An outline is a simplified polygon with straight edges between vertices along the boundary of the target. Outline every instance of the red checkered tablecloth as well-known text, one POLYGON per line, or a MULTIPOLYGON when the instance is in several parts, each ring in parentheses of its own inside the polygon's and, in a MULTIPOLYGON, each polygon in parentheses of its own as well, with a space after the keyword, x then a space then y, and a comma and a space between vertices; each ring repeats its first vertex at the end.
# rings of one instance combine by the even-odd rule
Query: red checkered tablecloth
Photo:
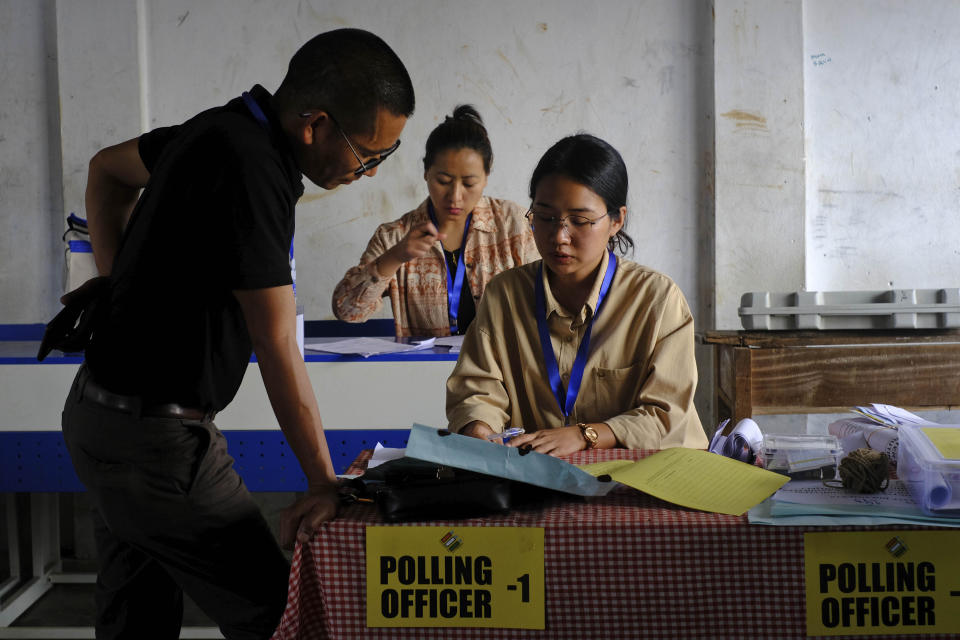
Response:
MULTIPOLYGON (((545 528, 546 629, 542 630, 461 628, 366 628, 365 623, 365 527, 384 524, 374 506, 358 504, 346 507, 306 545, 297 545, 290 577, 287 608, 273 640, 409 638, 424 639, 469 638, 543 639, 730 638, 805 638, 803 532, 828 529, 813 527, 777 527, 749 525, 746 518, 696 511, 675 506, 628 488, 618 488, 603 498, 555 500, 538 509, 467 520, 399 524, 394 526, 434 525, 545 528)), ((578 452, 567 459, 576 464, 619 459, 638 459, 651 452, 616 449, 578 452)), ((361 472, 370 454, 363 452, 350 471, 361 472)), ((828 530, 868 530, 874 527, 835 527, 828 530)), ((932 635, 909 636, 930 640, 932 635)))

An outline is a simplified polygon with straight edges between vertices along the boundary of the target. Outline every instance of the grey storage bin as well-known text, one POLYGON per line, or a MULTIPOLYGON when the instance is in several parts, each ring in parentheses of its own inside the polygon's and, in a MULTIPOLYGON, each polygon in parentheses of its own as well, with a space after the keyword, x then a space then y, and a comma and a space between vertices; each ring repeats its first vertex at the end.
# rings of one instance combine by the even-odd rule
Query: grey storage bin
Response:
POLYGON ((882 291, 796 292, 790 293, 752 292, 742 295, 739 312, 744 330, 839 330, 862 329, 943 329, 960 327, 960 288, 946 289, 899 289, 882 291))

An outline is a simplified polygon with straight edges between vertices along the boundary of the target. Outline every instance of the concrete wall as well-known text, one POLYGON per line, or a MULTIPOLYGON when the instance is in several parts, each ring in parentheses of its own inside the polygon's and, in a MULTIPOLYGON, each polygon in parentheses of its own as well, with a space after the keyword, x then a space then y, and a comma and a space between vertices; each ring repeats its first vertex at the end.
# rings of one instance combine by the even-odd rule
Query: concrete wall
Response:
MULTIPOLYGON (((225 102, 257 82, 275 90, 292 53, 310 36, 333 27, 362 26, 382 35, 408 64, 418 96, 417 112, 403 135, 404 144, 376 178, 331 193, 309 186, 299 208, 296 241, 300 297, 309 319, 331 318, 330 297, 337 280, 358 258, 376 225, 414 208, 426 195, 421 162, 426 134, 459 102, 475 103, 488 123, 496 158, 487 193, 525 203, 528 176, 541 153, 560 136, 584 129, 605 138, 621 150, 632 174, 630 229, 639 241, 636 259, 669 273, 698 306, 697 238, 703 191, 705 151, 712 148, 710 6, 704 1, 589 3, 569 1, 541 5, 531 2, 454 3, 442 2, 261 2, 226 0, 199 2, 86 0, 52 3, 43 15, 28 0, 4 3, 10 13, 29 12, 34 30, 54 24, 56 36, 51 48, 35 36, 4 59, 40 65, 46 52, 54 57, 61 106, 63 211, 37 212, 36 197, 15 205, 3 199, 0 224, 7 225, 25 209, 45 224, 41 230, 31 221, 31 232, 44 239, 65 211, 82 213, 86 163, 98 147, 138 135, 142 129, 177 122, 206 107, 225 102)), ((13 278, 0 282, 6 304, 0 322, 38 322, 55 309, 56 278, 30 273, 30 282, 44 281, 43 295, 13 278)), ((61 257, 49 247, 43 252, 10 260, 20 277, 33 265, 57 264, 61 257)), ((37 142, 29 159, 44 162, 50 146, 37 142)), ((26 87, 27 96, 43 97, 38 88, 26 87)), ((20 76, 7 83, 22 86, 27 78, 20 76)), ((4 157, 16 164, 19 152, 4 157)), ((11 25, 22 39, 29 35, 11 25)))
MULTIPOLYGON (((720 0, 715 4, 716 224, 715 299, 717 328, 739 328, 737 312, 740 294, 747 291, 843 290, 956 287, 959 255, 956 209, 960 194, 957 165, 960 137, 956 130, 959 72, 950 62, 960 19, 960 3, 873 2, 817 0, 720 0)), ((759 417, 764 431, 823 432, 835 415, 759 417)), ((956 414, 936 413, 930 419, 956 421, 956 414)))
POLYGON ((721 0, 716 3, 715 51, 716 195, 715 321, 718 329, 740 329, 738 310, 741 293, 759 290, 786 291, 801 289, 804 264, 803 238, 804 230, 803 86, 801 59, 803 41, 801 0, 721 0))
POLYGON ((960 204, 960 67, 953 57, 960 34, 960 3, 940 1, 919 3, 817 0, 804 4, 804 64, 805 71, 807 184, 806 285, 810 290, 822 290, 956 287, 960 278, 960 232, 957 213, 960 204))
POLYGON ((0 323, 37 322, 46 319, 57 306, 56 301, 60 293, 63 261, 61 235, 64 229, 61 192, 62 176, 60 147, 55 8, 53 2, 0 1, 0 99, 0 323))
MULTIPOLYGON (((526 203, 526 182, 539 155, 559 137, 582 129, 602 136, 622 150, 632 177, 628 230, 638 242, 634 259, 666 272, 678 282, 693 307, 699 328, 738 329, 737 305, 744 291, 949 286, 956 283, 958 225, 951 211, 960 196, 955 121, 959 84, 950 57, 960 23, 960 4, 953 2, 786 0, 532 1, 446 2, 441 0, 379 1, 131 0, 0 0, 0 154, 0 323, 45 322, 56 310, 61 284, 63 215, 82 211, 87 160, 97 149, 226 101, 257 82, 275 90, 291 54, 314 33, 343 26, 360 26, 381 34, 408 63, 419 105, 403 136, 404 144, 376 178, 331 193, 309 186, 298 210, 298 289, 309 320, 331 318, 329 295, 344 271, 356 261, 376 225, 415 207, 426 195, 421 163, 423 143, 431 128, 459 102, 475 103, 488 123, 496 157, 487 193, 526 203)), ((702 380, 698 404, 710 424, 711 359, 709 351, 699 352, 702 380)), ((782 428, 805 428, 803 420, 782 428)))

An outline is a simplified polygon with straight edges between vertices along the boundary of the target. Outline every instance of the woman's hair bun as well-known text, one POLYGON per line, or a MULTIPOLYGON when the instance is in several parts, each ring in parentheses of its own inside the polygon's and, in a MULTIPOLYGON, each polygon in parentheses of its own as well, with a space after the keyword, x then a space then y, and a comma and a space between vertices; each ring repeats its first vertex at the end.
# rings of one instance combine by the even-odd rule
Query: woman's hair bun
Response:
POLYGON ((483 120, 477 110, 472 105, 466 104, 456 106, 451 117, 455 120, 468 121, 473 122, 482 127, 484 126, 483 120))

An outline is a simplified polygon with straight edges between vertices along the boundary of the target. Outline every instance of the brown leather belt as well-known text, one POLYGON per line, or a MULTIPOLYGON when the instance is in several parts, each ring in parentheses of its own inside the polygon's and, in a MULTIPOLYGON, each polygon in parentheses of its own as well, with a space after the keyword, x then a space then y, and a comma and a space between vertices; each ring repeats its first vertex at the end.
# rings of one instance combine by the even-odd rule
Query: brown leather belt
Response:
POLYGON ((191 420, 195 421, 208 422, 212 421, 216 415, 216 411, 206 411, 197 408, 184 406, 174 403, 152 404, 143 404, 139 397, 116 394, 98 385, 92 378, 88 376, 82 391, 83 399, 92 401, 106 408, 122 412, 148 417, 191 420))

